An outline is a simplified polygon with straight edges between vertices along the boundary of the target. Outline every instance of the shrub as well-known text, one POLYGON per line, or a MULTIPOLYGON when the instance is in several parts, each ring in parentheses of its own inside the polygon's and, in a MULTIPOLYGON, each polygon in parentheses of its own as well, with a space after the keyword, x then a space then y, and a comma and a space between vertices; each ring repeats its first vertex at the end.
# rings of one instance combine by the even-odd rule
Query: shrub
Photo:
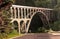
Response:
POLYGON ((51 25, 51 29, 54 31, 60 31, 60 21, 57 21, 52 24, 49 25, 51 25))

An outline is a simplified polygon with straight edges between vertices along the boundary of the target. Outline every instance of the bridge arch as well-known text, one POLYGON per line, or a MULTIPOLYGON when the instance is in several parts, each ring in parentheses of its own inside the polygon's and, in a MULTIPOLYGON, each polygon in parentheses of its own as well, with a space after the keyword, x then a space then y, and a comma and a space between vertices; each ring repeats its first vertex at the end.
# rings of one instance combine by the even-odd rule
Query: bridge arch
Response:
POLYGON ((18 21, 15 20, 11 23, 13 24, 13 28, 17 31, 18 31, 18 21))
MULTIPOLYGON (((46 14, 42 12, 36 12, 31 16, 31 20, 33 19, 36 14, 38 14, 40 18, 41 22, 43 25, 41 26, 45 26, 47 29, 47 25, 49 29, 49 20, 46 14)), ((31 26, 30 25, 32 21, 31 22, 30 20, 29 26, 27 28, 27 32, 28 32, 31 26)))

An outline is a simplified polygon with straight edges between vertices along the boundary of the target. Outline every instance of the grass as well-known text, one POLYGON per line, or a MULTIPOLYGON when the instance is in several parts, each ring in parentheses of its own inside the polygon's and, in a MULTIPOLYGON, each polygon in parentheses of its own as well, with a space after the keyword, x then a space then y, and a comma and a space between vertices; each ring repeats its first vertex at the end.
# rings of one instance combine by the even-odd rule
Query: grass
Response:
POLYGON ((8 34, 8 38, 12 38, 18 36, 22 36, 23 34, 18 35, 20 34, 15 30, 14 31, 8 34))

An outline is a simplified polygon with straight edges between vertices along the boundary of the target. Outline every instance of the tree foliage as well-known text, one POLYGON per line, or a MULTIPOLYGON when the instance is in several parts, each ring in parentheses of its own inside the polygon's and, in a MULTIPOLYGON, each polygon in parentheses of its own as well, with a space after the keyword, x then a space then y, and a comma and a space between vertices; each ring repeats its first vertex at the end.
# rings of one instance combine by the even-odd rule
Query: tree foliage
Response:
POLYGON ((10 22, 12 20, 10 19, 9 18, 11 14, 9 11, 10 8, 12 4, 12 1, 10 0, 0 0, 0 39, 5 39, 3 38, 7 39, 6 36, 7 38, 7 33, 8 35, 11 31, 11 26, 12 26, 10 22))
POLYGON ((20 5, 30 6, 41 7, 50 7, 51 5, 51 1, 49 0, 16 0, 15 3, 15 4, 20 5))
POLYGON ((50 0, 35 0, 35 2, 34 0, 35 6, 42 7, 48 7, 49 1, 50 0))

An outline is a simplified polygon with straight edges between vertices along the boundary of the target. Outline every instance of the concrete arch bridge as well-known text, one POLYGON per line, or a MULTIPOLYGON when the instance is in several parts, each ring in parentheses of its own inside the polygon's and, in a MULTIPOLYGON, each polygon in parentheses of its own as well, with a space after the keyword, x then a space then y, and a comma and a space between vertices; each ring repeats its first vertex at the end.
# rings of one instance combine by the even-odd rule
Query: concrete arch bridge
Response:
POLYGON ((53 16, 52 13, 53 15, 52 10, 54 9, 44 8, 34 7, 26 6, 14 5, 12 5, 11 10, 11 17, 12 21, 11 22, 15 24, 16 28, 17 30, 18 28, 19 33, 23 32, 27 33, 30 31, 28 30, 32 30, 30 32, 34 32, 34 30, 35 30, 39 27, 35 27, 37 26, 41 27, 44 26, 48 26, 49 28, 49 21, 51 20, 51 16, 53 16))

